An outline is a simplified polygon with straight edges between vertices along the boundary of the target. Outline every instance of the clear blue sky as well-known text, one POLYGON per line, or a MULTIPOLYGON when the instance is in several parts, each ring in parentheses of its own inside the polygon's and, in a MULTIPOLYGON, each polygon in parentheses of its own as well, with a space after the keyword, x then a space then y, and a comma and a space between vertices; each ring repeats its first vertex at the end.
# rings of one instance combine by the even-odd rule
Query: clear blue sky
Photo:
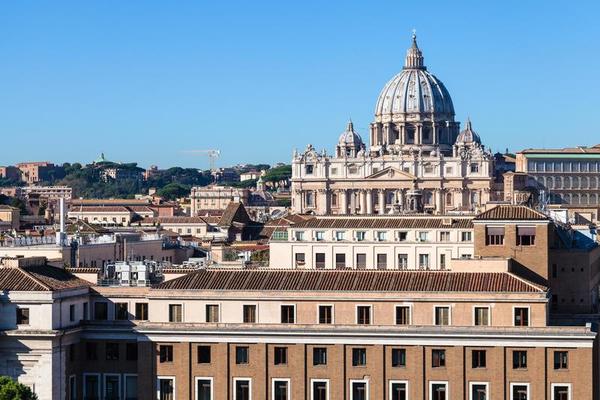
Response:
POLYGON ((30 160, 91 162, 102 151, 113 161, 137 161, 142 165, 208 167, 207 159, 182 153, 185 149, 222 149, 221 164, 289 161, 293 148, 303 149, 308 142, 331 151, 350 116, 366 141, 376 99, 385 82, 401 69, 412 29, 416 28, 427 67, 445 83, 452 96, 459 121, 469 116, 484 142, 494 150, 518 150, 526 147, 588 145, 600 142, 599 114, 600 92, 600 1, 529 1, 427 1, 210 1, 3 1, 0 8, 0 165, 30 160))

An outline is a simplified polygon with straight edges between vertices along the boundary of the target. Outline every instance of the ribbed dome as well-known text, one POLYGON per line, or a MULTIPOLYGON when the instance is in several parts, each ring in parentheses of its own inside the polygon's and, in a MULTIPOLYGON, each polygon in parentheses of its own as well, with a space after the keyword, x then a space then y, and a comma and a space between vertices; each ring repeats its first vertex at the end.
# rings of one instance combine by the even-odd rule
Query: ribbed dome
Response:
POLYGON ((451 98, 443 83, 428 71, 424 65, 422 54, 416 43, 416 35, 413 35, 413 44, 408 50, 404 69, 387 83, 379 95, 375 111, 376 122, 390 121, 404 118, 405 114, 423 113, 432 114, 444 114, 439 117, 454 116, 454 110, 451 98))
POLYGON ((363 142, 361 136, 356 132, 354 130, 352 121, 350 121, 347 126, 346 130, 340 135, 338 143, 341 144, 362 146, 363 142))
POLYGON ((478 134, 472 129, 472 125, 470 119, 468 119, 466 125, 465 130, 461 131, 456 140, 456 144, 467 144, 476 143, 481 144, 481 140, 478 134))

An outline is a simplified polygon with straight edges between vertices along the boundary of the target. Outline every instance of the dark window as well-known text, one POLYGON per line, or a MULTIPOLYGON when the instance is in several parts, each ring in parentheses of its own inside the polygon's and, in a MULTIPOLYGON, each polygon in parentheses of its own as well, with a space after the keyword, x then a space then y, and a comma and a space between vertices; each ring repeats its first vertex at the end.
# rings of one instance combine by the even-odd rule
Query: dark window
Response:
POLYGON ((557 385, 553 387, 553 399, 556 400, 570 400, 569 391, 569 387, 565 385, 557 385))
POLYGON ((182 305, 180 304, 170 304, 169 307, 169 322, 182 322, 182 305))
POLYGON ((366 364, 366 349, 364 348, 353 348, 352 351, 352 365, 355 366, 365 366, 366 364))
POLYGON ((288 354, 287 351, 287 347, 274 347, 274 364, 276 365, 280 365, 287 364, 287 358, 288 354))
POLYGON ((473 384, 471 387, 471 399, 474 400, 486 400, 488 399, 487 386, 488 385, 482 384, 473 384))
POLYGON ((136 343, 126 343, 126 360, 129 361, 137 361, 138 357, 138 344, 136 343))
POLYGON ((555 351, 554 354, 554 369, 567 369, 568 367, 568 352, 566 351, 555 351))
POLYGON ((371 323, 371 307, 369 306, 357 306, 357 324, 363 324, 367 325, 371 323))
POLYGON ((128 318, 128 304, 126 303, 115 303, 115 319, 118 320, 127 320, 128 318))
POLYGON ((332 322, 332 308, 334 307, 327 305, 320 305, 318 311, 319 309, 319 323, 322 324, 331 324, 332 322))
POLYGON ((325 253, 316 253, 315 256, 315 267, 319 269, 321 269, 325 268, 325 253))
POLYGON ((402 382, 392 382, 390 392, 391 390, 391 399, 389 400, 407 400, 407 384, 402 382))
POLYGON ((387 267, 387 254, 377 254, 376 257, 377 265, 377 269, 386 269, 387 267))
POLYGON ((106 302, 98 302, 94 303, 94 319, 97 320, 107 320, 108 318, 108 306, 106 302))
POLYGON ((516 369, 520 369, 527 368, 527 351, 513 351, 513 368, 516 369))
POLYGON ((432 367, 445 367, 446 361, 445 354, 445 350, 441 349, 433 349, 432 352, 432 367))
POLYGON ((491 245, 503 245, 504 243, 505 231, 505 227, 486 227, 486 245, 490 246, 491 245))
POLYGON ((344 268, 346 267, 345 256, 346 256, 345 253, 336 253, 335 258, 335 267, 338 268, 344 268))
POLYGON ((84 302, 83 305, 83 321, 88 320, 89 316, 88 312, 88 302, 84 302))
POLYGON ((406 325, 410 324, 410 307, 408 306, 397 306, 396 309, 395 321, 397 325, 406 325))
POLYGON ((437 384, 435 383, 431 385, 431 399, 434 400, 449 400, 447 397, 447 389, 446 384, 437 384))
POLYGON ((135 319, 138 320, 148 320, 148 303, 136 303, 135 308, 135 319))
POLYGON ((73 362, 74 361, 75 361, 76 352, 76 348, 75 344, 70 344, 68 348, 69 361, 73 362))
POLYGON ((356 268, 359 269, 365 269, 366 267, 366 254, 364 253, 357 253, 356 256, 356 268))
POLYGON ((16 321, 17 325, 28 325, 29 323, 29 308, 24 308, 18 307, 16 310, 16 321))
POLYGON ((449 325, 449 320, 450 308, 448 307, 442 306, 444 307, 435 307, 435 325, 449 325))
POLYGON ((400 349, 394 348, 391 353, 392 361, 392 367, 402 367, 406 366, 406 350, 404 349, 400 349))
POLYGON ((119 344, 117 343, 106 343, 105 351, 106 359, 106 360, 110 360, 114 361, 119 360, 119 344))
POLYGON ((532 246, 535 244, 536 228, 534 227, 517 227, 517 245, 522 246, 532 246))
POLYGON ((514 310, 514 325, 517 326, 529 326, 529 308, 517 307, 514 310))
POLYGON ((249 348, 246 346, 237 346, 236 349, 236 364, 248 364, 249 362, 249 348))
POLYGON ((159 378, 159 393, 158 400, 174 400, 174 380, 171 378, 159 378))
POLYGON ((305 173, 308 175, 313 174, 314 166, 312 165, 305 165, 305 173))
POLYGON ((87 342, 86 345, 86 356, 87 360, 96 360, 98 359, 97 348, 97 343, 93 342, 87 342))
POLYGON ((397 255, 398 261, 398 268, 401 269, 407 269, 408 267, 408 254, 406 254, 402 253, 404 254, 399 254, 397 255))
POLYGON ((516 385, 512 386, 512 396, 511 400, 529 400, 528 394, 528 389, 527 385, 516 385))
POLYGON ((75 321, 75 305, 73 304, 69 306, 69 319, 71 322, 75 321))
POLYGON ((235 383, 235 399, 238 400, 250 400, 250 381, 248 380, 236 380, 235 383))
POLYGON ((313 365, 327 365, 327 349, 322 347, 317 347, 313 348, 313 365))
POLYGON ((367 400, 367 386, 366 382, 352 382, 352 399, 350 400, 367 400))
POLYGON ((328 400, 328 383, 325 381, 313 381, 312 386, 312 400, 328 400))
POLYGON ((296 253, 295 256, 295 262, 297 266, 301 266, 305 265, 305 253, 296 253))
POLYGON ((219 305, 206 305, 206 322, 209 323, 218 323, 219 321, 219 305))
POLYGON ((484 350, 473 350, 472 353, 472 368, 485 368, 486 366, 486 351, 484 350))
POLYGON ((211 363, 211 347, 207 345, 199 345, 197 348, 197 357, 198 363, 211 363))
POLYGON ((255 305, 243 305, 243 322, 246 323, 256 323, 256 314, 257 306, 255 305))
POLYGON ((281 323, 294 323, 295 321, 295 306, 291 305, 282 305, 281 308, 281 323))
POLYGON ((288 400, 288 383, 287 381, 279 380, 275 380, 273 384, 273 390, 274 400, 288 400))
POLYGON ((197 400, 212 400, 211 391, 212 393, 211 386, 211 380, 207 379, 198 379, 197 382, 197 400))
POLYGON ((171 345, 160 345, 159 348, 160 363, 171 362, 173 362, 173 346, 171 345))
POLYGON ((489 309, 486 307, 475 307, 474 310, 474 324, 477 326, 485 326, 489 325, 489 309))

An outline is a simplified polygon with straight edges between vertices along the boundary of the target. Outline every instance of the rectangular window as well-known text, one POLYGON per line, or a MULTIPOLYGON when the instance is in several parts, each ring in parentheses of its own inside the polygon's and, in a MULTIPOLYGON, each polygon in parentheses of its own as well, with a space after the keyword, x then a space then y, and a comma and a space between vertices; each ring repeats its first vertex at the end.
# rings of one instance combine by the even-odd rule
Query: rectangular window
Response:
POLYGON ((75 320, 75 306, 76 305, 73 304, 69 305, 69 318, 70 322, 74 322, 75 320))
POLYGON ((356 310, 357 314, 357 324, 366 325, 371 324, 371 306, 357 306, 356 310))
POLYGON ((77 398, 76 380, 76 376, 72 375, 73 376, 69 376, 68 393, 68 400, 76 400, 77 398))
POLYGON ((352 351, 352 366, 365 366, 366 364, 366 349, 364 348, 353 348, 352 351))
POLYGON ((108 307, 107 302, 98 302, 94 303, 94 319, 97 320, 107 320, 108 318, 108 307))
POLYGON ((432 367, 436 368, 445 367, 446 361, 445 354, 445 350, 441 349, 433 349, 432 352, 432 367))
POLYGON ((319 324, 331 324, 333 319, 332 317, 333 307, 334 306, 328 305, 319 305, 318 308, 319 320, 319 324))
POLYGON ((486 383, 482 383, 476 382, 478 383, 471 383, 470 386, 470 392, 471 394, 469 400, 488 400, 488 384, 486 383))
POLYGON ((336 231, 335 234, 335 238, 337 241, 341 241, 345 240, 345 231, 336 231))
POLYGON ((407 239, 407 232, 403 231, 399 231, 398 234, 398 241, 406 241, 407 239))
POLYGON ((88 320, 89 316, 89 311, 88 306, 89 308, 88 302, 84 302, 83 305, 83 320, 86 321, 88 320))
POLYGON ((418 237, 418 241, 422 242, 426 242, 428 239, 428 232, 418 232, 417 239, 418 237))
POLYGON ((180 304, 170 304, 169 307, 169 322, 182 322, 182 305, 180 304))
POLYGON ((219 305, 209 304, 207 305, 206 306, 206 322, 209 323, 218 323, 219 321, 219 305))
POLYGON ((174 378, 158 377, 158 400, 175 400, 175 392, 174 388, 175 388, 174 378))
POLYGON ((325 253, 316 253, 315 256, 315 268, 319 269, 323 269, 326 267, 325 262, 325 253))
POLYGON ((513 369, 522 369, 527 368, 527 351, 518 350, 514 350, 516 351, 513 351, 513 369))
POLYGON ((351 381, 351 400, 367 400, 368 398, 368 389, 367 382, 363 381, 351 381))
POLYGON ((356 268, 359 269, 366 269, 366 254, 364 253, 357 253, 356 256, 356 268))
POLYGON ((390 394, 389 396, 390 400, 407 400, 408 398, 408 391, 407 382, 390 381, 390 394))
POLYGON ((160 363, 173 362, 173 346, 171 345, 160 345, 159 348, 159 355, 160 363))
POLYGON ((450 232, 446 231, 442 231, 441 233, 440 231, 440 241, 443 242, 450 242, 450 232))
POLYGON ((566 351, 554 351, 554 368, 555 370, 562 369, 568 369, 568 352, 566 351))
POLYGON ((256 323, 257 321, 256 317, 257 315, 257 306, 255 305, 243 305, 243 322, 246 323, 256 323))
POLYGON ((472 368, 486 368, 486 350, 473 350, 472 353, 472 368))
POLYGON ((29 308, 16 307, 16 321, 17 325, 29 325, 29 308))
POLYGON ((323 231, 319 231, 315 232, 315 239, 318 241, 323 241, 325 238, 325 232, 323 231))
POLYGON ((148 303, 136 303, 135 308, 135 319, 143 321, 148 320, 148 303))
POLYGON ((487 307, 474 307, 474 325, 477 326, 488 326, 489 324, 489 308, 487 307))
POLYGON ((446 254, 440 254, 440 259, 439 268, 443 270, 446 268, 446 254))
POLYGON ((447 306, 436 306, 434 310, 435 316, 435 322, 434 320, 435 325, 442 326, 449 325, 450 323, 450 308, 447 306))
POLYGON ((470 172, 473 173, 478 173, 479 171, 479 165, 474 163, 473 162, 470 166, 470 172))
POLYGON ((364 231, 357 231, 355 234, 356 240, 359 241, 364 241, 366 237, 366 232, 364 231))
POLYGON ((98 343, 92 342, 87 342, 86 345, 86 356, 87 360, 92 360, 90 361, 96 360, 98 359, 97 344, 98 343))
POLYGON ((212 400, 213 398, 212 379, 208 378, 196 378, 196 400, 212 400))
POLYGON ((305 165, 305 172, 308 176, 309 175, 313 174, 314 166, 312 165, 305 165))
POLYGON ((85 400, 101 400, 100 374, 83 374, 83 396, 85 400))
POLYGON ((433 400, 449 400, 448 393, 447 383, 430 382, 430 399, 433 400))
POLYGON ((391 360, 392 367, 402 367, 406 366, 406 350, 404 349, 393 348, 391 352, 391 354, 392 362, 391 360))
POLYGON ((200 364, 210 364, 211 362, 211 346, 207 345, 198 345, 197 350, 197 362, 200 364))
POLYGON ((298 266, 304 266, 305 264, 305 253, 296 253, 295 256, 295 265, 298 266))
POLYGON ((234 400, 251 400, 251 383, 249 379, 235 379, 234 382, 235 382, 234 395, 234 400))
POLYGON ((511 384, 510 396, 511 394, 510 400, 530 400, 529 395, 529 385, 525 384, 511 384))
POLYGON ((135 343, 126 343, 126 360, 129 361, 137 361, 138 357, 138 346, 137 342, 133 342, 135 343))
POLYGON ((504 245, 505 229, 504 227, 486 227, 486 246, 500 245, 504 245))
POLYGON ((472 232, 470 231, 465 231, 461 232, 461 241, 464 242, 468 242, 472 241, 472 232))
POLYGON ((293 305, 282 305, 281 308, 281 323, 287 323, 291 324, 295 323, 295 306, 293 305))
POLYGON ((115 303, 115 319, 118 320, 128 320, 128 304, 126 303, 115 303))
POLYGON ((568 384, 552 384, 552 400, 571 400, 570 391, 570 385, 568 384))
POLYGON ((296 241, 303 241, 304 239, 304 232, 302 231, 295 231, 294 233, 294 237, 296 241))
POLYGON ((313 380, 311 387, 311 400, 329 400, 328 381, 320 380, 313 380))
POLYGON ((106 360, 109 360, 114 361, 119 360, 119 344, 117 343, 109 343, 111 342, 105 344, 105 356, 106 360))
POLYGON ((387 235, 386 231, 377 231, 376 233, 376 237, 378 241, 385 241, 387 237, 387 235))
POLYGON ((387 267, 387 254, 378 254, 376 255, 377 263, 377 269, 386 269, 387 267))
POLYGON ((288 351, 287 347, 274 347, 274 364, 277 365, 282 365, 287 364, 288 356, 288 351))
POLYGON ((407 269, 408 267, 408 254, 407 254, 402 253, 397 255, 398 263, 398 268, 401 269, 407 269))
POLYGON ((514 310, 514 326, 529 326, 529 308, 523 307, 515 307, 514 310))
POLYGON ((236 349, 236 364, 248 364, 249 360, 249 348, 246 346, 237 346, 236 349))
POLYGON ((336 253, 335 256, 335 267, 338 268, 344 268, 346 267, 345 256, 346 256, 345 253, 336 253))
POLYGON ((419 268, 422 269, 428 269, 429 267, 429 255, 427 254, 419 254, 419 268))
POLYGON ((317 347, 313 348, 313 365, 327 365, 327 348, 321 347, 317 347))
POLYGON ((290 400, 290 387, 289 380, 284 380, 278 379, 280 380, 273 380, 273 400, 290 400))
POLYGON ((536 227, 517 227, 517 246, 533 246, 535 243, 536 231, 536 227))
POLYGON ((396 326, 397 325, 409 325, 410 323, 410 307, 408 306, 396 306, 395 319, 396 326))

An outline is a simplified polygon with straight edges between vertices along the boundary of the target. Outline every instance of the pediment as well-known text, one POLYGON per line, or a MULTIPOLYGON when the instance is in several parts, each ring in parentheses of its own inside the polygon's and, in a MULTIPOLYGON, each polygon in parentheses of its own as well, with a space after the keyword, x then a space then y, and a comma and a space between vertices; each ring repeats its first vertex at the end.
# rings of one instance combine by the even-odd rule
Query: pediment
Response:
POLYGON ((366 177, 365 179, 374 180, 391 180, 389 179, 398 180, 408 180, 412 181, 418 178, 417 177, 407 172, 392 167, 388 167, 371 175, 366 177))

